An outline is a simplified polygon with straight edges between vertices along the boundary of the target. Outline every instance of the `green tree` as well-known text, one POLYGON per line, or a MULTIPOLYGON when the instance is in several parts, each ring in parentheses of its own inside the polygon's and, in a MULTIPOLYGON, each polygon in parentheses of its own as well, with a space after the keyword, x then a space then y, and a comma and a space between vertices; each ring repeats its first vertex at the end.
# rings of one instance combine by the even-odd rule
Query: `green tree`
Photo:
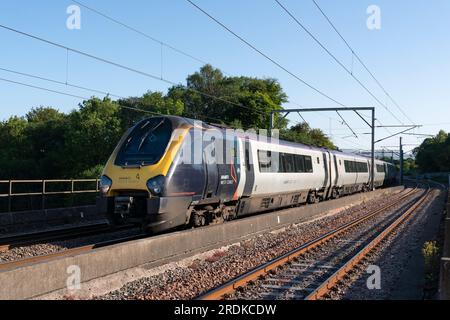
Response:
POLYGON ((288 129, 280 131, 280 138, 290 141, 310 145, 336 150, 337 148, 329 138, 319 129, 311 129, 307 123, 303 122, 296 125, 288 129))
MULTIPOLYGON (((199 71, 187 77, 187 87, 179 86, 175 86, 169 89, 167 97, 184 101, 185 109, 183 115, 187 117, 201 119, 209 122, 223 124, 229 124, 239 122, 243 129, 256 128, 268 128, 270 115, 270 111, 282 109, 282 103, 287 102, 287 97, 280 85, 275 79, 259 79, 247 77, 225 77, 220 70, 214 68, 210 65, 205 65, 199 71)), ((287 120, 281 120, 275 122, 279 128, 284 128, 287 124, 287 120)), ((280 120, 277 115, 276 120, 280 120)))
POLYGON ((28 144, 26 134, 27 122, 25 118, 21 117, 12 117, 8 120, 0 123, 0 179, 15 179, 25 177, 25 173, 32 172, 33 166, 32 156, 29 154, 28 150, 29 142, 28 144))
POLYGON ((28 158, 32 160, 34 169, 31 174, 37 174, 32 178, 55 178, 62 177, 65 169, 65 164, 61 157, 61 151, 64 146, 64 141, 62 138, 65 134, 67 126, 67 116, 54 108, 46 107, 42 107, 31 110, 26 116, 28 123, 25 132, 27 139, 27 143, 23 146, 29 154, 28 158))
POLYGON ((450 171, 450 135, 444 131, 442 129, 436 136, 431 138, 425 139, 421 145, 413 151, 416 157, 416 162, 418 166, 422 172, 445 172, 450 171))
POLYGON ((72 111, 68 117, 68 129, 65 138, 65 146, 64 154, 60 155, 65 158, 66 164, 66 176, 75 178, 82 173, 106 162, 114 149, 123 133, 119 112, 120 108, 118 103, 113 101, 108 97, 100 99, 94 97, 82 103, 79 110, 72 111))

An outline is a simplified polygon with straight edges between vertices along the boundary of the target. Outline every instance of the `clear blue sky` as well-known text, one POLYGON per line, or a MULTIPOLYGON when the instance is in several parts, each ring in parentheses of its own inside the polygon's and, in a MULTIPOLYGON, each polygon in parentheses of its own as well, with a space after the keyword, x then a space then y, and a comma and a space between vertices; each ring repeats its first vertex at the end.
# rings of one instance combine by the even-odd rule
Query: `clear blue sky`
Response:
MULTIPOLYGON (((449 85, 450 81, 450 43, 448 34, 450 29, 450 2, 446 0, 423 1, 391 0, 317 0, 356 51, 414 122, 428 125, 415 132, 434 133, 441 128, 450 131, 449 85), (366 27, 367 7, 374 4, 381 8, 381 30, 370 30, 366 27)), ((133 0, 129 1, 83 0, 84 3, 214 65, 228 74, 278 78, 291 102, 284 107, 295 107, 295 103, 310 107, 335 106, 252 51, 189 4, 184 0, 133 0)), ((196 0, 198 4, 292 71, 334 98, 348 105, 377 106, 377 118, 384 124, 397 124, 390 114, 380 106, 282 11, 273 0, 219 1, 196 0)), ((81 30, 66 29, 67 8, 73 2, 63 0, 17 1, 3 0, 0 4, 0 23, 81 50, 157 75, 161 72, 160 45, 113 23, 81 7, 81 30)), ((0 29, 0 67, 66 81, 66 51, 0 29)), ((146 91, 165 91, 168 86, 164 83, 93 61, 70 53, 68 78, 70 83, 89 87, 123 96, 140 95, 146 91)), ((81 99, 62 96, 0 81, 0 121, 15 115, 23 116, 32 107, 43 105, 55 107, 65 112, 75 108, 81 99)), ((351 54, 310 1, 282 0, 284 4, 340 59, 350 68, 352 64, 351 54)), ((322 128, 342 148, 369 148, 369 136, 360 134, 360 139, 344 138, 351 133, 339 122, 336 114, 316 114, 304 114, 312 126, 322 128)), ((184 82, 186 75, 197 71, 201 64, 166 48, 163 53, 163 76, 175 82, 184 82)), ((88 97, 92 93, 0 71, 0 77, 88 97)), ((386 97, 361 67, 355 62, 353 71, 404 123, 408 122, 386 97)), ((356 116, 349 114, 345 117, 359 134, 369 131, 356 116)), ((398 145, 398 138, 384 141, 381 146, 398 145)), ((418 143, 420 139, 405 136, 405 143, 418 143)), ((379 130, 377 139, 389 134, 385 130, 379 130)), ((292 115, 292 122, 300 121, 298 116, 292 115)))

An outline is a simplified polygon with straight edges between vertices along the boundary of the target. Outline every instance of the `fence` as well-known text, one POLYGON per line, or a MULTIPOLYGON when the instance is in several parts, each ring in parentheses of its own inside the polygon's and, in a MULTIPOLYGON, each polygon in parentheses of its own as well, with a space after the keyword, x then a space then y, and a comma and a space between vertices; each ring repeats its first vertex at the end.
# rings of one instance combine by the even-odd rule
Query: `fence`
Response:
MULTIPOLYGON (((69 204, 74 205, 75 197, 76 195, 95 194, 99 192, 99 179, 73 179, 69 180, 0 180, 0 199, 7 199, 6 207, 8 212, 14 211, 13 204, 15 200, 21 199, 19 207, 28 202, 25 198, 30 199, 31 209, 38 209, 42 210, 47 209, 47 201, 53 197, 70 197, 69 204), (36 207, 33 199, 38 197, 41 203, 36 207)), ((67 199, 63 199, 63 203, 67 204, 67 199)))

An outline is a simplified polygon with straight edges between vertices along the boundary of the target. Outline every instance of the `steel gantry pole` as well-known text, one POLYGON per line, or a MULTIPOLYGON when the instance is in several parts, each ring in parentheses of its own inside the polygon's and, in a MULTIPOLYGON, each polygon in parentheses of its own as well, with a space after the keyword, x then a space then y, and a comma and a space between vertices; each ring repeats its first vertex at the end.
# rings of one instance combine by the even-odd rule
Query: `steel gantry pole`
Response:
POLYGON ((404 157, 403 150, 402 137, 400 137, 400 160, 400 185, 403 185, 404 175, 404 157))
POLYGON ((271 139, 272 137, 272 132, 274 125, 274 111, 271 111, 270 116, 270 122, 269 133, 271 139))

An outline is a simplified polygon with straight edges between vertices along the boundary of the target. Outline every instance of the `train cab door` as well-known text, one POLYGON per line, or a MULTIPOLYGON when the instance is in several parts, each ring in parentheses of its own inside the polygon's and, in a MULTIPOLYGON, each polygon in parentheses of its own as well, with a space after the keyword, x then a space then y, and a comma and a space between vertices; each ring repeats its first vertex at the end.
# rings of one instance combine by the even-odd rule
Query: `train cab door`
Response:
POLYGON ((333 155, 333 162, 332 166, 334 167, 334 174, 332 182, 332 186, 335 187, 339 187, 340 178, 339 174, 341 169, 341 163, 342 163, 340 159, 338 160, 336 155, 333 155))
POLYGON ((240 179, 240 174, 239 147, 237 139, 230 139, 224 140, 222 146, 218 145, 217 144, 217 148, 222 148, 223 152, 222 155, 218 155, 222 161, 219 161, 218 166, 218 173, 219 179, 217 195, 221 200, 226 202, 233 200, 233 199, 238 187, 240 179))
POLYGON ((218 167, 216 158, 217 154, 215 138, 213 136, 209 141, 203 141, 203 156, 205 165, 206 177, 206 184, 204 195, 204 199, 213 198, 217 196, 217 191, 218 187, 219 179, 218 167))

